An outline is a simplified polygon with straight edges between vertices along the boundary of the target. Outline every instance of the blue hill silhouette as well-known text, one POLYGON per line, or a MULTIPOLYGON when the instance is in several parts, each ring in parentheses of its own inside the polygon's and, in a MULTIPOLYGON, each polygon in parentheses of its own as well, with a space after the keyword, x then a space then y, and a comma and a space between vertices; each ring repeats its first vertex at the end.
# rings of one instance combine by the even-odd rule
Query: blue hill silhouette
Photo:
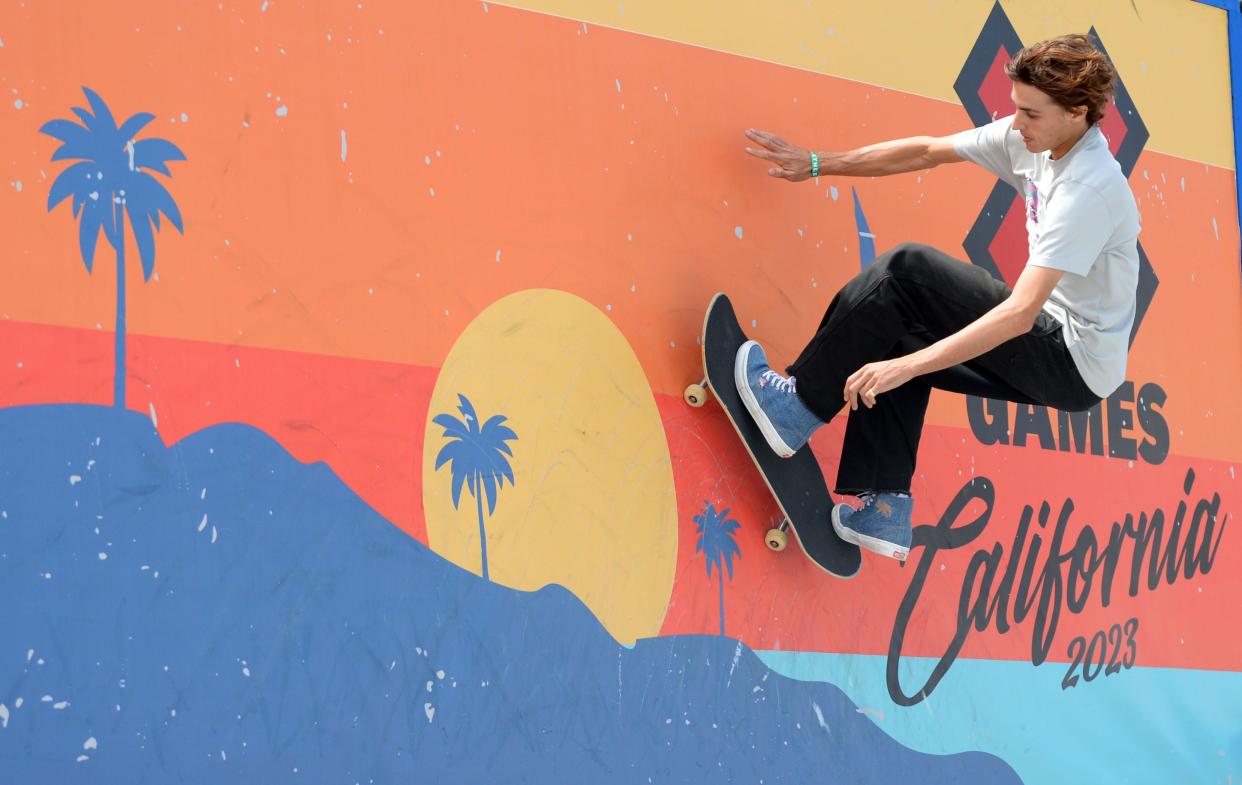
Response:
POLYGON ((792 681, 771 672, 739 642, 713 636, 665 637, 620 647, 575 597, 557 586, 529 594, 502 588, 448 563, 380 517, 322 464, 301 464, 261 431, 242 425, 211 426, 166 449, 146 416, 107 407, 59 405, 0 409, 0 750, 0 768, 9 782, 50 783, 647 783, 1017 783, 1009 766, 982 752, 929 757, 889 739, 834 686, 792 681))

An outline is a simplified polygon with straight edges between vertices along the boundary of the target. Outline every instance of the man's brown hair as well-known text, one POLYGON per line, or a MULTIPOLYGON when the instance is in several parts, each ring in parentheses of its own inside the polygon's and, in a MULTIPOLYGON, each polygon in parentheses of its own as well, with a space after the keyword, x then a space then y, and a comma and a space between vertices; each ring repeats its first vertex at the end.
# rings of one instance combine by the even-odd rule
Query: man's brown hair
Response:
POLYGON ((1047 94, 1058 104, 1069 111, 1080 106, 1087 106, 1086 121, 1089 126, 1099 122, 1112 96, 1116 77, 1115 71, 1108 59, 1098 50, 1086 35, 1072 34, 1057 37, 1028 46, 1017 53, 1006 65, 1006 73, 1010 79, 1032 86, 1047 94))

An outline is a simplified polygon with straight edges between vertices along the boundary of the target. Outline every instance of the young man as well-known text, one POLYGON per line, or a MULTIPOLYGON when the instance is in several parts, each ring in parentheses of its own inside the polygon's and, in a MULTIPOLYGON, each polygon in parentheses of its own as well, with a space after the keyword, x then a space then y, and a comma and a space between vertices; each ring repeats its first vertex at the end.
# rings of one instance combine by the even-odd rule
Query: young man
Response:
POLYGON ((837 293, 813 338, 784 376, 769 367, 763 349, 753 340, 738 350, 736 378, 740 394, 775 452, 789 457, 847 403, 850 409, 835 491, 860 498, 859 506, 837 504, 831 522, 842 539, 904 561, 911 545, 911 479, 931 388, 1074 411, 1088 409, 1123 382, 1137 289, 1139 217, 1135 199, 1098 126, 1112 93, 1116 73, 1086 36, 1068 35, 1035 44, 1019 52, 1007 65, 1014 115, 946 138, 912 137, 839 153, 810 153, 766 132, 748 130, 749 153, 770 163, 769 175, 796 182, 820 175, 880 176, 927 169, 943 164, 971 160, 1012 185, 1025 199, 1030 257, 1012 290, 984 270, 926 246, 905 243, 879 257, 837 293))

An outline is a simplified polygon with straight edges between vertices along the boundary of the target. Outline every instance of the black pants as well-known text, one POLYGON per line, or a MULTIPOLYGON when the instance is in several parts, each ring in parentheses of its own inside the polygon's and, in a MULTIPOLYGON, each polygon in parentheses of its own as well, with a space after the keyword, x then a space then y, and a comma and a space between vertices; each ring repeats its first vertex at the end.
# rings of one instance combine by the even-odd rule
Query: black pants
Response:
MULTIPOLYGON (((822 421, 829 422, 844 406, 843 392, 847 378, 867 363, 907 355, 959 331, 1005 300, 1012 291, 982 268, 959 261, 931 247, 905 243, 879 257, 840 290, 829 307, 814 337, 788 371, 797 378, 797 393, 822 421)), ((1070 411, 1087 410, 1101 399, 1085 385, 1064 342, 1060 323, 1042 311, 1031 331, 962 364, 913 379, 897 389, 877 395, 875 407, 850 410, 835 490, 848 495, 868 490, 909 492, 931 388, 1070 411)))

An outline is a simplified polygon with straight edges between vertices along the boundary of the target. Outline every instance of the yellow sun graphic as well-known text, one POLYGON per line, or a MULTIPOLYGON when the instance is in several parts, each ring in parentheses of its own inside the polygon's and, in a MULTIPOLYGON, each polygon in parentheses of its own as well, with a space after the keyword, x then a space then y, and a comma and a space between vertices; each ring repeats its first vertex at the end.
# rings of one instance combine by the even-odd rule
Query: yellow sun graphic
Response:
POLYGON ((430 402, 423 459, 424 507, 430 548, 455 563, 482 575, 481 516, 490 580, 523 591, 558 583, 574 593, 618 641, 626 644, 659 633, 674 580, 677 540, 677 506, 669 452, 660 415, 645 375, 626 339, 603 313, 583 299, 557 290, 527 290, 505 297, 482 312, 461 335, 444 361, 430 402), (513 472, 490 491, 495 506, 491 513, 487 483, 463 484, 457 506, 453 502, 454 475, 482 464, 488 473, 507 464, 513 472), (467 427, 461 396, 468 400, 475 416, 474 431, 460 428, 447 436, 436 418, 445 414, 467 427), (435 468, 442 450, 446 461, 435 468))

